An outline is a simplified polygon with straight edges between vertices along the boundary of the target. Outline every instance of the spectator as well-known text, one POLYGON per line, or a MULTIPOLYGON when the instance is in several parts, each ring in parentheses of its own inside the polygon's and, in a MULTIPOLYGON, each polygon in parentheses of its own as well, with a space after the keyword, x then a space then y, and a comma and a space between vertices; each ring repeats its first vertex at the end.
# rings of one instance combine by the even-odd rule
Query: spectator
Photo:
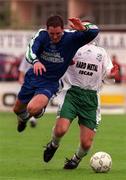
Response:
POLYGON ((122 74, 121 67, 120 63, 119 63, 116 55, 113 55, 112 57, 112 61, 113 65, 117 65, 118 67, 118 74, 116 74, 115 79, 115 83, 121 83, 122 81, 122 74))

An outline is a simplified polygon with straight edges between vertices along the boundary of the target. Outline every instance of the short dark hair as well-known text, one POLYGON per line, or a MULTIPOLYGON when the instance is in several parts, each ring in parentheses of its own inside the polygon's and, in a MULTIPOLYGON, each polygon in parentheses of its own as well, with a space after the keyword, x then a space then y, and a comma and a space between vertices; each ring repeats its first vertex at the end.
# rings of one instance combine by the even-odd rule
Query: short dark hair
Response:
POLYGON ((51 16, 48 18, 46 24, 48 30, 49 26, 56 27, 60 26, 63 30, 64 26, 64 23, 62 17, 58 15, 55 15, 51 16))

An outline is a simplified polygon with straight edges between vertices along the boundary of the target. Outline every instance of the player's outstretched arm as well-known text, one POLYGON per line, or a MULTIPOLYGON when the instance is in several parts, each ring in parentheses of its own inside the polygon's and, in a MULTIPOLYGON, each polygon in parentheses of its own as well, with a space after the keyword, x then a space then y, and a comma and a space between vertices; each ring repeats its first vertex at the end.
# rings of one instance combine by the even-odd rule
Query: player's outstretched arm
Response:
MULTIPOLYGON (((69 20, 71 23, 70 25, 74 30, 80 32, 76 34, 77 40, 79 44, 81 41, 82 45, 84 45, 88 43, 94 39, 98 34, 99 32, 99 28, 94 24, 90 22, 85 21, 85 22, 80 20, 79 18, 69 18, 69 20)), ((77 42, 76 43, 77 45, 77 42)))
POLYGON ((90 29, 97 29, 98 31, 98 27, 94 24, 90 22, 84 21, 82 21, 78 18, 69 18, 68 20, 72 23, 69 25, 73 28, 72 29, 80 31, 82 31, 90 29))
POLYGON ((113 67, 110 72, 107 76, 108 79, 113 79, 117 76, 119 75, 119 69, 117 65, 113 65, 113 67))

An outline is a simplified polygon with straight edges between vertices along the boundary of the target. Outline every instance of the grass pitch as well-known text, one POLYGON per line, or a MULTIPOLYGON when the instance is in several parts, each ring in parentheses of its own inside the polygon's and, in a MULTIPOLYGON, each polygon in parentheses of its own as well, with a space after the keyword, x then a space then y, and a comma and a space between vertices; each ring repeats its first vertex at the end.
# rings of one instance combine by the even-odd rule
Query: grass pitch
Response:
POLYGON ((73 123, 69 131, 66 135, 62 140, 61 144, 53 159, 48 163, 44 163, 42 158, 43 150, 43 146, 47 144, 50 139, 51 134, 51 130, 55 121, 55 114, 45 114, 43 118, 39 119, 37 127, 33 129, 28 126, 24 132, 20 133, 16 132, 16 116, 12 113, 0 113, 0 179, 3 180, 65 180, 118 180, 126 180, 126 115, 102 115, 102 121, 100 125, 95 138, 93 147, 89 154, 85 157, 76 170, 64 170, 63 168, 65 157, 71 158, 75 151, 78 145, 79 139, 79 130, 76 119, 73 123), (89 165, 89 160, 93 153, 98 151, 106 151, 111 155, 113 162, 111 171, 108 173, 94 173, 89 165))

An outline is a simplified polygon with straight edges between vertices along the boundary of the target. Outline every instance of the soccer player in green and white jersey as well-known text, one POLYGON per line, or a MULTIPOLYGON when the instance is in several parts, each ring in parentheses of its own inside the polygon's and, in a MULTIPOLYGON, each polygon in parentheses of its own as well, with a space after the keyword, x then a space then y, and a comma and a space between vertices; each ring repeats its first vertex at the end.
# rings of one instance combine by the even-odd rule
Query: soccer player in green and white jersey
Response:
POLYGON ((59 116, 57 119, 55 127, 53 128, 52 137, 51 141, 48 143, 44 152, 44 161, 46 162, 50 161, 59 146, 60 140, 68 130, 70 125, 75 118, 78 117, 78 122, 80 130, 80 143, 79 147, 71 159, 66 159, 65 166, 64 164, 64 169, 75 169, 78 165, 82 159, 88 152, 92 144, 93 139, 95 135, 100 119, 101 119, 100 114, 100 110, 99 97, 98 95, 103 83, 103 81, 112 79, 113 82, 115 76, 118 72, 118 68, 112 65, 111 59, 103 48, 99 47, 92 43, 93 44, 88 44, 80 48, 77 52, 74 58, 74 65, 70 66, 67 72, 67 78, 70 84, 71 84, 71 88, 67 90, 63 104, 62 104, 59 112, 59 116))

